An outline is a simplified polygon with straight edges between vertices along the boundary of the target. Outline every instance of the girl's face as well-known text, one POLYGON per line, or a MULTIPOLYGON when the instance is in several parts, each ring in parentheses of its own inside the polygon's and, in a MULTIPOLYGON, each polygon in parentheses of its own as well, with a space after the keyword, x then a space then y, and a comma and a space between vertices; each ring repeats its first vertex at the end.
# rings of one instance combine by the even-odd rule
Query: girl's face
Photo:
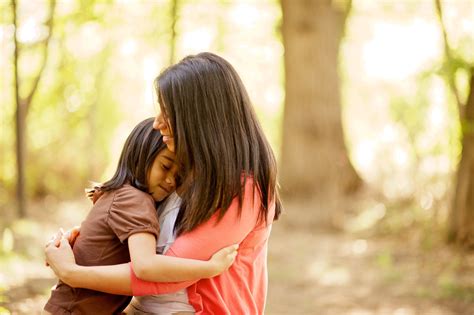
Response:
POLYGON ((178 168, 174 162, 175 154, 167 148, 166 148, 159 152, 154 161, 148 173, 147 179, 148 181, 148 191, 155 201, 161 201, 176 189, 176 176, 178 168))

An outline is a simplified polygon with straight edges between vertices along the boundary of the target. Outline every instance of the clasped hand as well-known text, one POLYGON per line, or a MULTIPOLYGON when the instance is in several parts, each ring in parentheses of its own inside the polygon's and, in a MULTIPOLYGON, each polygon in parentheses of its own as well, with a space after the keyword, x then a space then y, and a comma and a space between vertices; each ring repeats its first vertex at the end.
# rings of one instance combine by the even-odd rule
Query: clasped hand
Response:
POLYGON ((68 272, 72 270, 72 269, 76 264, 72 248, 80 230, 79 227, 75 227, 65 233, 61 228, 47 243, 45 249, 45 255, 46 265, 50 267, 57 276, 62 280, 67 277, 68 272))

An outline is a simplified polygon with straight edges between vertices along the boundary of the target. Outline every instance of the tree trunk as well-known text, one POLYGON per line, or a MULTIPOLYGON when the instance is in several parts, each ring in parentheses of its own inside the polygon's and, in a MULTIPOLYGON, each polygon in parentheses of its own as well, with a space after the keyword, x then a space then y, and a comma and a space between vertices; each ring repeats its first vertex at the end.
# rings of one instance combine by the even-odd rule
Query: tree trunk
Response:
POLYGON ((37 75, 33 80, 32 86, 24 99, 20 94, 20 79, 19 62, 20 50, 18 38, 18 29, 19 25, 17 17, 17 0, 12 0, 11 4, 13 13, 14 39, 14 53, 13 60, 14 76, 15 98, 16 105, 15 120, 16 146, 17 168, 17 191, 18 215, 21 219, 26 216, 25 172, 25 159, 27 147, 26 142, 26 131, 27 125, 26 121, 29 108, 36 91, 47 61, 49 42, 52 34, 53 26, 53 18, 56 1, 50 0, 50 16, 46 23, 49 28, 49 32, 47 37, 42 43, 44 48, 44 52, 39 71, 37 75))
POLYGON ((329 0, 316 0, 300 1, 282 0, 283 22, 282 29, 285 52, 284 60, 285 68, 285 88, 286 94, 284 114, 281 165, 281 175, 282 193, 287 200, 305 200, 341 198, 359 188, 362 182, 350 162, 344 140, 341 118, 341 107, 338 71, 338 59, 339 45, 342 38, 347 13, 335 8, 329 0))
POLYGON ((25 185, 24 176, 25 154, 25 138, 26 104, 21 99, 19 93, 19 68, 18 64, 19 60, 19 44, 17 38, 18 29, 17 12, 17 4, 15 0, 13 0, 12 4, 14 32, 14 57, 13 61, 15 94, 16 109, 15 113, 16 155, 17 177, 17 187, 16 192, 18 212, 18 216, 22 218, 26 216, 25 207, 26 209, 25 185))
POLYGON ((177 39, 176 24, 178 20, 178 0, 172 0, 171 5, 171 22, 170 31, 171 35, 170 42, 170 55, 169 64, 172 65, 176 62, 176 43, 177 39))
POLYGON ((464 247, 474 249, 474 70, 471 70, 470 90, 467 101, 464 107, 462 126, 462 148, 461 159, 458 167, 456 181, 456 186, 452 210, 451 208, 448 236, 449 240, 457 243, 464 247))

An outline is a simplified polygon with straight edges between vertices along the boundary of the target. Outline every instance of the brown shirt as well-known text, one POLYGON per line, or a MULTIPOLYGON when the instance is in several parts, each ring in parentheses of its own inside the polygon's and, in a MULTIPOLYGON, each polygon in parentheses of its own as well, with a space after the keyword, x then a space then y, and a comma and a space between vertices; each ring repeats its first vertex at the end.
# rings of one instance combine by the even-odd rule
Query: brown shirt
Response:
MULTIPOLYGON (((116 190, 104 193, 96 202, 85 220, 81 225, 80 234, 76 240, 73 250, 77 264, 85 266, 102 265, 112 265, 130 262, 130 258, 127 240, 132 234, 142 232, 153 233, 156 238, 159 234, 159 225, 153 198, 148 194, 137 189, 127 184, 116 190)), ((128 296, 114 295, 81 288, 73 288, 64 283, 59 281, 44 309, 54 314, 113 314, 120 313, 128 304, 131 298, 128 296)))

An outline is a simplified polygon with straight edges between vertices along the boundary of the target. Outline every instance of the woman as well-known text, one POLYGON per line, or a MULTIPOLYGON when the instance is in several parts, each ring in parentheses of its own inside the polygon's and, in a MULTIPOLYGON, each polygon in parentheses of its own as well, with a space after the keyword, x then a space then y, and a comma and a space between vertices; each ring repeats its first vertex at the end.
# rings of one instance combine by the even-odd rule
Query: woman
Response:
POLYGON ((239 253, 233 265, 226 271, 217 277, 192 281, 160 283, 155 274, 157 266, 151 266, 136 277, 134 264, 125 265, 86 267, 76 265, 68 244, 48 253, 47 260, 54 268, 60 278, 72 286, 81 287, 112 293, 140 295, 161 294, 187 288, 188 299, 197 314, 263 314, 267 290, 267 248, 272 222, 278 218, 281 208, 277 187, 276 164, 273 153, 253 110, 245 88, 233 67, 222 58, 209 52, 185 58, 177 64, 166 69, 155 81, 161 112, 155 121, 154 127, 162 132, 169 149, 175 152, 183 181, 182 202, 175 226, 178 237, 165 255, 206 260, 218 249, 235 243, 239 243, 239 253))

